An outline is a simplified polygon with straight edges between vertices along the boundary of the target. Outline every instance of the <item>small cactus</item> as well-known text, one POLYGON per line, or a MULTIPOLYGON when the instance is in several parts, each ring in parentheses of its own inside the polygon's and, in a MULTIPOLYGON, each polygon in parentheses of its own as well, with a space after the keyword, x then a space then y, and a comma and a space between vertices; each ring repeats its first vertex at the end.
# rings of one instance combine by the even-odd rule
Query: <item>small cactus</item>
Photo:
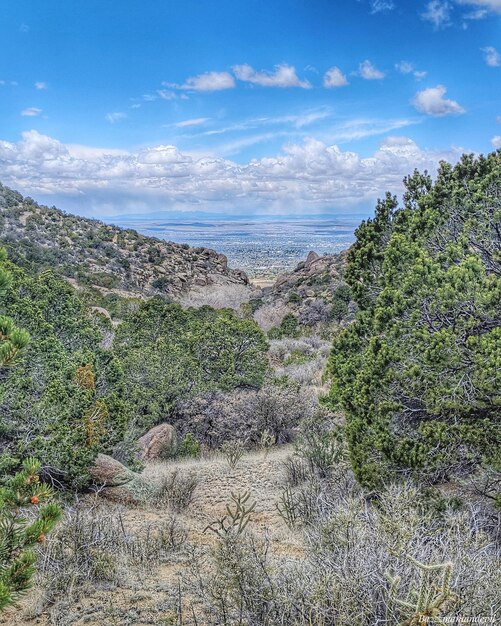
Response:
POLYGON ((223 444, 221 450, 225 457, 228 463, 229 467, 233 470, 235 469, 244 453, 244 446, 241 440, 234 440, 232 441, 228 441, 223 444))
POLYGON ((292 529, 296 526, 299 517, 298 504, 297 500, 291 487, 289 486, 284 489, 278 501, 275 506, 279 515, 286 523, 288 527, 292 529))
POLYGON ((264 458, 266 459, 271 448, 276 442, 276 437, 270 431, 266 429, 261 433, 260 440, 260 446, 264 453, 264 458))
POLYGON ((256 505, 255 500, 252 504, 248 504, 250 497, 250 491, 243 494, 231 494, 231 499, 234 505, 232 508, 231 504, 226 504, 226 510, 227 514, 206 527, 203 532, 210 530, 216 534, 221 538, 231 534, 239 535, 243 533, 251 518, 251 515, 254 510, 256 505))
POLYGON ((445 626, 442 616, 447 609, 446 604, 457 600, 457 596, 451 591, 450 586, 453 564, 448 562, 431 565, 424 564, 407 555, 408 560, 416 566, 420 572, 420 582, 418 590, 413 590, 405 600, 397 597, 397 593, 402 579, 398 576, 393 577, 387 574, 390 585, 389 596, 393 603, 400 608, 405 618, 398 626, 423 626, 428 625, 445 626), (433 584, 432 577, 436 573, 442 573, 440 586, 433 584))

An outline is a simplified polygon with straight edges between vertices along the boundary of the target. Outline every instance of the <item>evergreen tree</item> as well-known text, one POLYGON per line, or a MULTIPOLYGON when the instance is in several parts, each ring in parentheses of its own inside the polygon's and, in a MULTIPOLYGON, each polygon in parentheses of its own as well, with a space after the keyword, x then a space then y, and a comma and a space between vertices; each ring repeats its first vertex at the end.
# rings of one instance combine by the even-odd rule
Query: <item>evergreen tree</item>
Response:
MULTIPOLYGON (((60 516, 60 509, 56 504, 49 502, 42 506, 42 502, 49 500, 52 494, 50 488, 39 480, 40 464, 34 459, 28 458, 23 461, 22 469, 9 477, 0 477, 0 611, 13 604, 22 592, 29 588, 36 558, 34 546, 45 541, 46 534, 53 528, 60 516)), ((3 381, 9 370, 17 361, 28 343, 29 337, 27 332, 17 327, 9 317, 0 316, 0 370, 3 381)), ((11 274, 0 268, 0 295, 11 285, 11 274)), ((4 473, 17 461, 5 454, 0 454, 0 472, 4 473)), ((6 253, 0 251, 3 261, 6 253)))
POLYGON ((374 219, 363 222, 356 233, 358 239, 350 252, 346 277, 359 307, 356 321, 335 338, 329 367, 333 382, 329 402, 346 413, 351 460, 358 479, 373 488, 390 479, 412 473, 433 481, 470 473, 481 464, 496 467, 500 464, 499 443, 501 439, 501 351, 501 151, 485 157, 464 156, 456 166, 442 163, 435 182, 426 174, 415 173, 406 179, 402 208, 390 193, 377 205, 374 219))

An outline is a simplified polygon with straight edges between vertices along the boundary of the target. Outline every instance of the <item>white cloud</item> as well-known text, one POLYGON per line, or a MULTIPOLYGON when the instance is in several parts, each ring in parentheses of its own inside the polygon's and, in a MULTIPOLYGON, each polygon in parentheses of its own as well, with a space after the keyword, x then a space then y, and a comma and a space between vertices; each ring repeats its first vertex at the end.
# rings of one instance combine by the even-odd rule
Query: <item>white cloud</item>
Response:
POLYGON ((487 65, 491 67, 497 67, 501 66, 501 55, 493 46, 488 46, 481 49, 484 54, 484 58, 487 65))
POLYGON ((450 25, 451 11, 451 4, 446 0, 432 0, 426 4, 425 11, 420 15, 423 19, 432 23, 435 29, 440 29, 450 25))
POLYGON ((113 124, 117 122, 126 118, 127 117, 126 113, 122 112, 109 112, 105 117, 106 121, 113 124))
POLYGON ((210 71, 187 79, 184 83, 180 85, 175 83, 164 83, 165 86, 176 89, 203 92, 209 92, 230 89, 235 87, 235 81, 233 76, 228 72, 222 72, 210 71))
POLYGON ((412 64, 406 61, 402 61, 396 64, 395 63, 395 67, 400 73, 404 74, 408 74, 414 71, 414 69, 412 64))
POLYGON ((416 79, 422 79, 427 75, 427 71, 419 71, 415 69, 413 64, 407 61, 401 61, 395 64, 395 69, 402 74, 406 75, 412 73, 416 79))
POLYGON ((389 11, 394 9, 395 5, 392 0, 371 0, 371 13, 375 14, 376 13, 389 11))
POLYGON ((496 135, 491 139, 491 143, 494 149, 501 149, 501 137, 500 135, 496 135))
POLYGON ((324 87, 329 88, 335 88, 345 86, 349 84, 346 77, 339 68, 334 66, 327 71, 324 76, 323 83, 324 87))
POLYGON ((82 144, 66 144, 65 147, 67 149, 70 156, 76 159, 93 161, 108 156, 125 156, 129 153, 125 150, 110 148, 104 148, 81 145, 82 144))
POLYGON ((439 85, 433 88, 428 88, 421 91, 417 92, 411 102, 416 109, 421 112, 431 116, 443 116, 451 114, 460 114, 465 112, 465 109, 459 105, 456 101, 450 99, 444 98, 447 90, 443 85, 439 85))
POLYGON ((367 157, 312 139, 285 146, 279 154, 238 164, 221 157, 189 155, 170 145, 160 145, 122 154, 107 149, 65 145, 33 130, 22 134, 21 140, 15 143, 0 140, 0 170, 5 184, 67 210, 91 212, 97 215, 156 210, 168 206, 174 209, 239 210, 303 211, 309 208, 360 207, 366 209, 388 189, 396 193, 402 190, 402 178, 416 168, 433 172, 441 159, 455 161, 464 150, 460 148, 441 152, 421 150, 412 140, 404 137, 386 138, 374 154, 367 157))
POLYGON ((39 108, 35 107, 28 107, 21 111, 21 116, 25 116, 30 117, 38 116, 43 111, 39 108))
POLYGON ((501 115, 496 117, 496 122, 500 124, 501 124, 501 115))
POLYGON ((300 80, 297 75, 294 67, 286 64, 277 65, 274 72, 261 71, 257 71, 248 64, 237 65, 232 68, 235 75, 239 80, 266 87, 277 87, 281 88, 298 87, 306 89, 311 88, 311 84, 306 80, 300 80))
POLYGON ((35 82, 35 84, 34 85, 37 90, 43 90, 48 89, 48 84, 45 82, 39 81, 41 82, 35 82))
POLYGON ((478 12, 478 16, 476 19, 483 17, 490 11, 496 13, 501 14, 501 0, 455 0, 458 4, 479 7, 478 12))
MULTIPOLYGON (((204 136, 216 136, 230 133, 241 132, 258 129, 263 127, 287 125, 299 130, 331 116, 332 112, 328 107, 316 110, 308 110, 298 114, 269 117, 251 118, 222 127, 204 131, 199 135, 204 136)), ((287 135, 291 137, 294 131, 288 129, 288 133, 281 133, 267 134, 266 137, 287 135)), ((250 145, 257 142, 252 140, 250 145)), ((259 135, 263 138, 266 135, 259 135)))
MULTIPOLYGON (((157 94, 161 99, 169 101, 172 100, 177 99, 177 95, 175 92, 168 90, 163 89, 161 90, 157 90, 157 94)), ((151 99, 149 101, 156 99, 156 97, 151 95, 151 99)), ((145 99, 150 94, 147 94, 142 98, 145 99)))
POLYGON ((413 119, 405 118, 386 119, 370 118, 356 118, 345 122, 342 122, 332 125, 326 135, 325 139, 330 143, 343 143, 375 136, 381 135, 413 125, 418 124, 422 121, 418 118, 413 119))
POLYGON ((204 117, 202 118, 197 118, 181 121, 175 124, 175 126, 180 128, 187 127, 197 126, 202 125, 210 119, 211 118, 204 117))
POLYGON ((379 80, 385 78, 385 73, 376 68, 369 60, 365 60, 359 64, 359 73, 361 77, 367 80, 379 80))

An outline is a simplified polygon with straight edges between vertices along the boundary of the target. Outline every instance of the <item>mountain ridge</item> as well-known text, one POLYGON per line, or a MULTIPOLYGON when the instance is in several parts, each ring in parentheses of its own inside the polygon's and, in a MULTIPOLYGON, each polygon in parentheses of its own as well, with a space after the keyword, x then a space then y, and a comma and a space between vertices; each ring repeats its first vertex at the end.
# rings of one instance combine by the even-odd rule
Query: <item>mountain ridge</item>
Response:
POLYGON ((179 244, 140 234, 134 230, 108 224, 95 219, 76 216, 55 208, 41 205, 0 183, 0 243, 6 247, 13 260, 27 268, 39 270, 50 267, 66 278, 81 286, 90 286, 110 290, 121 290, 136 296, 164 295, 173 298, 190 291, 193 287, 220 284, 249 285, 246 272, 228 267, 226 256, 208 248, 192 248, 186 244, 179 244))

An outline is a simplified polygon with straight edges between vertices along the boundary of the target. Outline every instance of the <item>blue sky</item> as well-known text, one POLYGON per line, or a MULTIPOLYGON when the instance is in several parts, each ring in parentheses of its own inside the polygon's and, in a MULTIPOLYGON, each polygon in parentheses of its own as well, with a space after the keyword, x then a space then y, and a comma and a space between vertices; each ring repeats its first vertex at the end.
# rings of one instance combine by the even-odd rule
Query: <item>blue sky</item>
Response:
POLYGON ((80 2, 18 0, 3 5, 0 34, 0 180, 43 201, 92 216, 165 210, 197 210, 239 212, 318 212, 367 209, 387 188, 399 192, 401 178, 415 167, 433 170, 441 158, 456 160, 462 151, 486 152, 501 146, 501 0, 300 0, 173 1, 169 0, 88 0, 80 2))

